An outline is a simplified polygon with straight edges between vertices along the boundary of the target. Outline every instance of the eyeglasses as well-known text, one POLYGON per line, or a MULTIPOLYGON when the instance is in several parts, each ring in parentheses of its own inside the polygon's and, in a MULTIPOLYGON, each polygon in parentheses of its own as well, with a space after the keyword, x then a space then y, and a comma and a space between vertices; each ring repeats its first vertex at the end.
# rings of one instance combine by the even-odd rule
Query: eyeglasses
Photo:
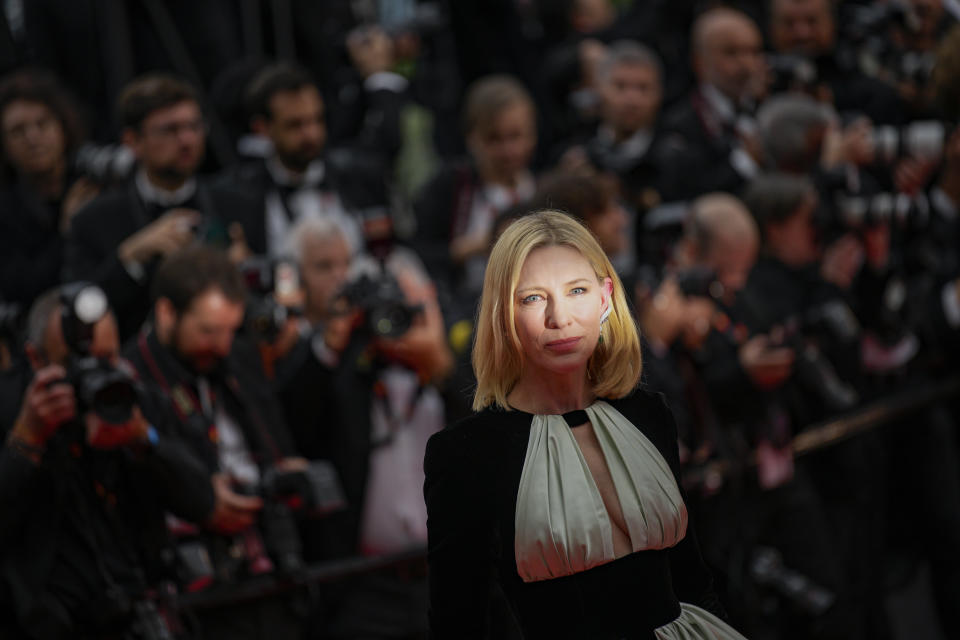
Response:
POLYGON ((207 123, 202 120, 192 120, 194 121, 173 122, 148 128, 144 130, 144 134, 166 139, 174 139, 183 131, 199 135, 206 135, 209 128, 207 123))

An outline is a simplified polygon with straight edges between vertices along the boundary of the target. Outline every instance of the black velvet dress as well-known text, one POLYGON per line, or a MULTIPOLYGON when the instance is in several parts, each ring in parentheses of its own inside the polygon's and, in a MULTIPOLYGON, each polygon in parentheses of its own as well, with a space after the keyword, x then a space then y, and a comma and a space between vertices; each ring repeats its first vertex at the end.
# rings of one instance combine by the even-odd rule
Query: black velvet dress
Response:
MULTIPOLYGON (((491 580, 498 580, 526 639, 588 638, 592 639, 657 638, 655 630, 679 618, 681 600, 723 617, 713 590, 711 577, 700 556, 692 525, 679 543, 667 549, 638 551, 572 575, 525 583, 518 572, 515 550, 515 522, 518 491, 525 461, 533 416, 525 412, 488 409, 468 418, 433 436, 427 446, 425 460, 425 493, 428 515, 431 622, 432 637, 439 639, 483 638, 491 580)), ((655 446, 677 479, 679 465, 676 426, 662 396, 639 390, 625 399, 605 401, 630 421, 655 446)))

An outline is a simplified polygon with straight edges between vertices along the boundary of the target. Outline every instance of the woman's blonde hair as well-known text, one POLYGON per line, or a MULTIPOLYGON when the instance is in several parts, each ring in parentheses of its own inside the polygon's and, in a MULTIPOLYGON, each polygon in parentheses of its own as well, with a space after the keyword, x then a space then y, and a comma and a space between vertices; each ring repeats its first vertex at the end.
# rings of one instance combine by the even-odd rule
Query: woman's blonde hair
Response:
POLYGON ((587 376, 597 397, 618 398, 627 395, 637 386, 641 372, 641 354, 637 327, 631 314, 622 284, 608 258, 591 232, 569 215, 556 211, 544 210, 529 214, 510 224, 495 243, 488 261, 477 319, 477 327, 472 359, 477 385, 473 403, 474 410, 480 410, 492 404, 508 409, 507 397, 519 378, 523 368, 523 352, 514 323, 515 293, 521 270, 528 256, 534 249, 551 246, 567 246, 580 252, 592 266, 599 282, 608 277, 612 279, 611 313, 601 328, 601 339, 587 366, 587 376))

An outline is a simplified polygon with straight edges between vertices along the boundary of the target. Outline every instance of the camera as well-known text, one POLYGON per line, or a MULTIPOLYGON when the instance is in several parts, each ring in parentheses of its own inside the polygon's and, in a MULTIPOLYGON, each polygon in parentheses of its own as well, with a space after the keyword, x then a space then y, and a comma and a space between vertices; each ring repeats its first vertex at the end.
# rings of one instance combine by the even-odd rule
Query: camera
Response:
POLYGON ((109 311, 106 294, 98 287, 88 282, 79 282, 64 285, 61 290, 61 325, 64 338, 70 352, 65 382, 74 386, 80 413, 91 411, 108 424, 123 424, 131 418, 134 407, 139 404, 140 393, 137 383, 131 374, 108 361, 91 355, 94 327, 109 311))
POLYGON ((136 159, 132 151, 124 145, 101 145, 90 143, 86 143, 79 148, 74 159, 74 167, 79 174, 100 185, 108 185, 123 182, 133 173, 136 159))
POLYGON ((834 366, 824 355, 817 343, 819 338, 836 343, 848 344, 859 338, 861 331, 859 323, 847 305, 841 301, 835 300, 812 307, 802 314, 791 318, 785 323, 784 345, 792 347, 796 356, 794 368, 799 384, 819 397, 829 411, 840 412, 852 409, 861 401, 858 392, 838 375, 834 366))
POLYGON ((886 126, 878 126, 873 128, 873 141, 875 152, 879 159, 891 163, 902 156, 910 156, 926 159, 935 160, 940 157, 951 132, 951 127, 937 120, 917 120, 902 127, 886 126))
POLYGON ((345 302, 350 309, 358 309, 364 314, 366 327, 373 336, 383 338, 398 338, 409 330, 418 314, 422 313, 424 306, 408 304, 396 278, 383 268, 377 277, 364 273, 347 284, 335 298, 332 311, 335 315, 344 313, 341 303, 345 302))
POLYGON ((824 614, 832 607, 837 597, 830 591, 815 583, 808 577, 784 565, 780 552, 770 547, 758 547, 753 553, 749 567, 749 572, 753 580, 759 585, 769 589, 781 597, 798 610, 810 616, 816 617, 824 614))
POLYGON ((281 332, 289 318, 302 315, 302 308, 295 306, 287 306, 277 301, 277 296, 287 296, 299 290, 299 273, 295 264, 289 261, 260 256, 245 259, 238 267, 250 294, 246 308, 245 323, 254 335, 267 342, 273 342, 281 332))
POLYGON ((800 92, 811 94, 815 93, 819 80, 819 76, 817 68, 814 62, 805 56, 794 54, 772 54, 767 57, 767 64, 772 78, 769 90, 771 95, 787 92, 800 92))
POLYGON ((260 527, 263 537, 264 546, 280 572, 288 574, 298 571, 303 567, 301 540, 292 514, 300 513, 308 517, 319 517, 346 508, 346 500, 339 478, 331 463, 321 460, 312 460, 301 470, 285 470, 272 467, 264 473, 258 486, 240 485, 235 488, 237 492, 246 495, 257 495, 263 499, 264 505, 260 515, 260 527))

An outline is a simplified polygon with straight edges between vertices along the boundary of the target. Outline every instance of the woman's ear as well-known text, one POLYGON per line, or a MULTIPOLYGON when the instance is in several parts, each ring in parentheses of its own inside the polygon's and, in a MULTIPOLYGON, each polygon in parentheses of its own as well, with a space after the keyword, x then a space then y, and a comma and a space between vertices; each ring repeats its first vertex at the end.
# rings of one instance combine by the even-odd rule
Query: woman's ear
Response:
POLYGON ((612 311, 612 305, 613 285, 611 277, 605 277, 602 283, 602 310, 601 323, 605 321, 612 311))

